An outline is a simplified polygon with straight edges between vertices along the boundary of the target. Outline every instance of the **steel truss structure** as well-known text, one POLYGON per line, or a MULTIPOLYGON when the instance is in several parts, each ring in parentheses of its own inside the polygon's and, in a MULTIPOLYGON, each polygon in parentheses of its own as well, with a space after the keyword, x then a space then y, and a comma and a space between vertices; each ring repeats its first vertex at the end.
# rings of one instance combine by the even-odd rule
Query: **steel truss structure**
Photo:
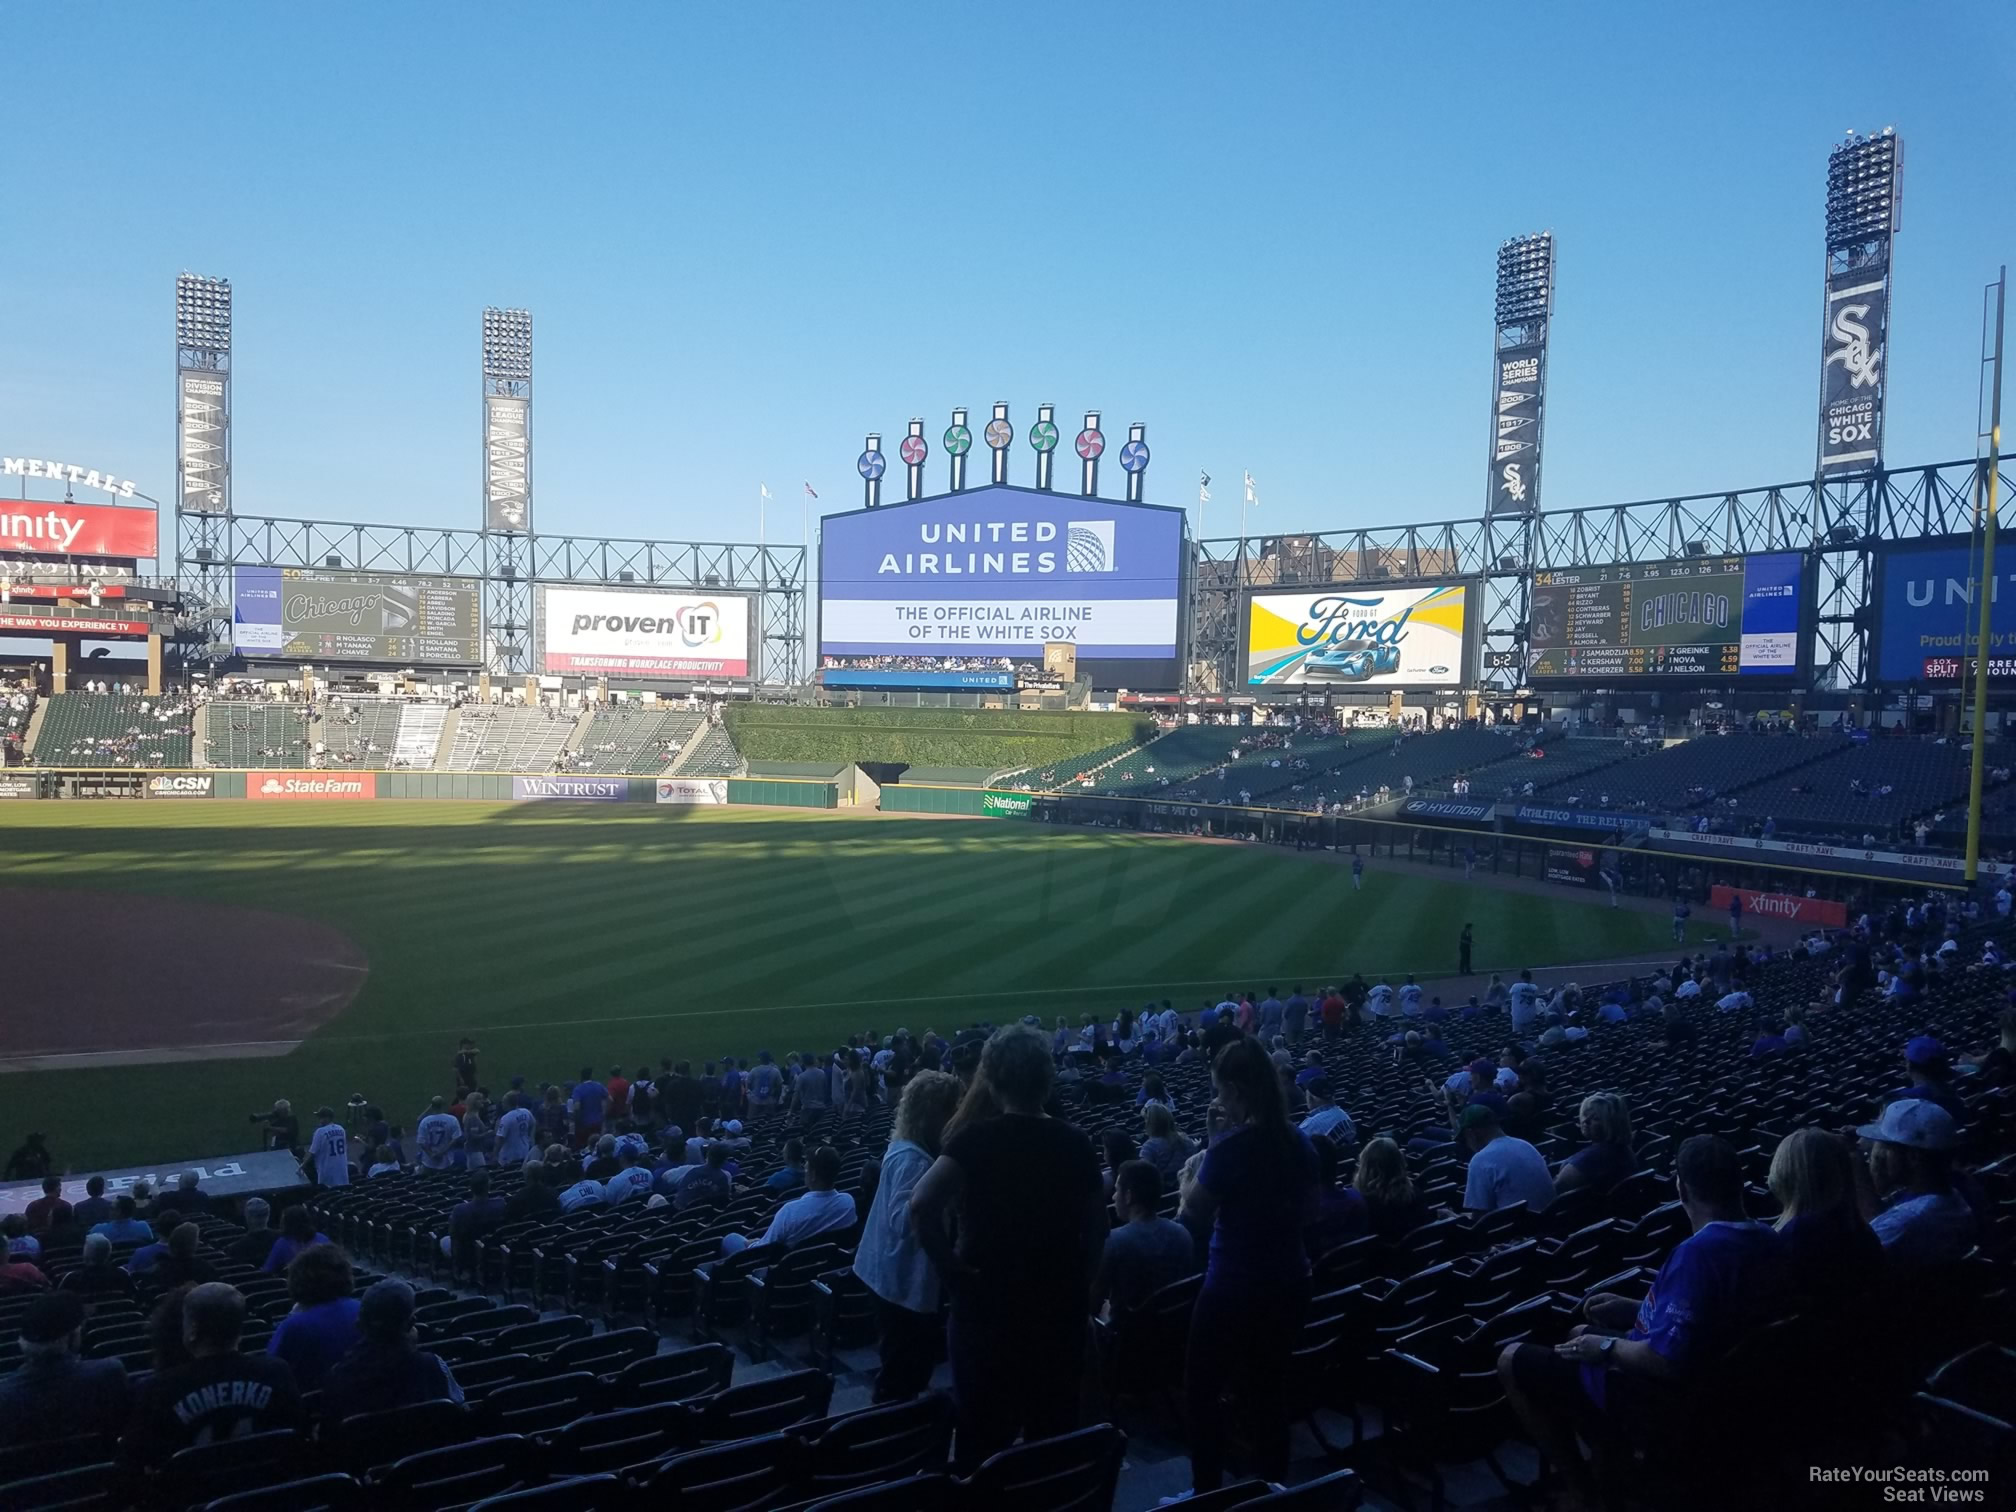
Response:
POLYGON ((1237 692, 1240 596, 1243 589, 1313 587, 1334 583, 1476 577, 1482 583, 1486 663, 1479 686, 1501 694, 1523 685, 1528 658, 1523 635, 1532 570, 1773 550, 1796 550, 1810 554, 1817 579, 1816 645, 1809 685, 1814 691, 1847 691, 1863 686, 1875 548, 1885 542, 1971 531, 1986 478, 1986 464, 1973 459, 1877 472, 1824 483, 1815 481, 1551 512, 1528 518, 1505 516, 1261 538, 1199 540, 1193 569, 1191 661, 1196 692, 1237 692), (1493 651, 1508 664, 1490 668, 1493 651))
POLYGON ((200 536, 184 525, 177 546, 180 581, 213 596, 200 612, 229 622, 232 573, 238 566, 462 577, 482 584, 487 616, 493 603, 516 604, 508 624, 485 625, 499 643, 490 668, 497 671, 504 642, 511 644, 507 670, 528 675, 539 667, 533 645, 533 591, 540 584, 744 593, 754 597, 752 632, 758 639, 757 681, 771 685, 797 681, 806 637, 806 549, 801 545, 666 542, 277 518, 238 514, 208 518, 200 536))

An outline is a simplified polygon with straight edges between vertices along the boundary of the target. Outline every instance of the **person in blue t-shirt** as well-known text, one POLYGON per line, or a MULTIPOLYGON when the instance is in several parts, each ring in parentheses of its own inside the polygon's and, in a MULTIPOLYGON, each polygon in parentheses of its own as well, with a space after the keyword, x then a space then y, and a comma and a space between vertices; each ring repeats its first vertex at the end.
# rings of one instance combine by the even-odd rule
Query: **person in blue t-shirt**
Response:
POLYGON ((570 1097, 570 1108, 575 1147, 590 1143, 600 1134, 609 1097, 608 1087, 596 1077, 590 1068, 584 1067, 570 1097))
POLYGON ((1560 1345, 1512 1344, 1501 1353, 1498 1367, 1509 1401, 1532 1438, 1585 1504, 1596 1505, 1596 1480, 1577 1447, 1578 1430, 1602 1456, 1634 1430, 1670 1416, 1670 1398, 1657 1387, 1681 1384, 1715 1362, 1746 1334, 1776 1316, 1791 1300, 1790 1248, 1780 1236, 1744 1213, 1742 1164, 1733 1146, 1714 1136, 1700 1135, 1684 1141, 1675 1160, 1678 1195, 1694 1232, 1668 1258, 1642 1302, 1601 1292, 1584 1300, 1586 1324, 1560 1345))
POLYGON ((1210 1230, 1209 1260, 1190 1326, 1185 1373, 1193 1485, 1198 1494, 1215 1489, 1223 1482, 1225 1421, 1219 1402, 1227 1386, 1240 1377, 1257 1434, 1257 1473, 1277 1481, 1286 1477, 1290 1421, 1282 1393, 1306 1304, 1309 1269, 1302 1231, 1316 1215, 1317 1159, 1311 1140, 1290 1124, 1279 1076, 1269 1055, 1252 1039, 1240 1039, 1220 1052, 1214 1064, 1213 1142, 1182 1196, 1185 1221, 1210 1230))

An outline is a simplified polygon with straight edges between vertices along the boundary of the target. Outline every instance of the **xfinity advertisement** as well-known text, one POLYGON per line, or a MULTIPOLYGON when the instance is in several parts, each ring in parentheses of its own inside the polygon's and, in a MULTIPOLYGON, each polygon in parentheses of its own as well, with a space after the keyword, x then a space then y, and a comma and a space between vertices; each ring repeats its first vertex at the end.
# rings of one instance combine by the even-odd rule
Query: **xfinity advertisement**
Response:
POLYGON ((1254 593, 1248 600, 1244 618, 1244 682, 1251 688, 1452 687, 1467 683, 1473 637, 1472 584, 1461 583, 1384 588, 1374 584, 1336 586, 1310 591, 1254 593))
POLYGON ((866 668, 942 657, 972 668, 1041 658, 1047 644, 1071 644, 1083 669, 1101 686, 1175 686, 1180 652, 1184 516, 1181 510, 1002 485, 824 518, 820 551, 820 653, 827 666, 866 668))

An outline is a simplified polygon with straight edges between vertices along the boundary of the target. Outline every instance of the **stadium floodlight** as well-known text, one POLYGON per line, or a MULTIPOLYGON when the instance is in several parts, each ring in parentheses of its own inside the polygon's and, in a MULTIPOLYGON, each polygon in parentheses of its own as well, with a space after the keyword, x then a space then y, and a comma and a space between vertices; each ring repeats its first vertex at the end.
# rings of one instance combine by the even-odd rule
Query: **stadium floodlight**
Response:
POLYGON ((178 275, 176 289, 176 330, 178 347, 193 351, 226 353, 230 350, 232 333, 232 304, 231 285, 228 279, 206 277, 185 272, 178 275))
POLYGON ((486 378, 506 382, 531 382, 531 315, 528 310, 486 307, 482 315, 483 374, 486 378))
POLYGON ((1848 253, 1873 243, 1884 243, 1896 231, 1901 200, 1901 144, 1892 127, 1866 136, 1852 132, 1829 153, 1826 202, 1827 247, 1830 254, 1848 253))
POLYGON ((1526 325, 1545 319, 1550 314, 1554 287, 1554 246, 1551 231, 1510 238, 1499 246, 1497 259, 1496 320, 1500 327, 1526 325))

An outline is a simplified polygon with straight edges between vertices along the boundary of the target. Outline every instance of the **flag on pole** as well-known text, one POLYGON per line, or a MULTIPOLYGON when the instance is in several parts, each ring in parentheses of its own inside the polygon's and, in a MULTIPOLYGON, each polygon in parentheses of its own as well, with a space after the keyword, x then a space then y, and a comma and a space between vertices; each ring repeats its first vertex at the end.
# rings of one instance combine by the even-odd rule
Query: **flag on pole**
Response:
POLYGON ((820 497, 809 482, 804 482, 804 493, 816 500, 820 497))
POLYGON ((1211 499, 1209 488, 1211 477, 1208 472, 1200 472, 1199 499, 1200 504, 1208 503, 1211 499))
POLYGON ((1249 507, 1257 505, 1257 492, 1255 482, 1251 473, 1247 470, 1244 474, 1244 502, 1249 507))
POLYGON ((766 484, 759 484, 760 497, 764 500, 769 500, 772 496, 766 484))

